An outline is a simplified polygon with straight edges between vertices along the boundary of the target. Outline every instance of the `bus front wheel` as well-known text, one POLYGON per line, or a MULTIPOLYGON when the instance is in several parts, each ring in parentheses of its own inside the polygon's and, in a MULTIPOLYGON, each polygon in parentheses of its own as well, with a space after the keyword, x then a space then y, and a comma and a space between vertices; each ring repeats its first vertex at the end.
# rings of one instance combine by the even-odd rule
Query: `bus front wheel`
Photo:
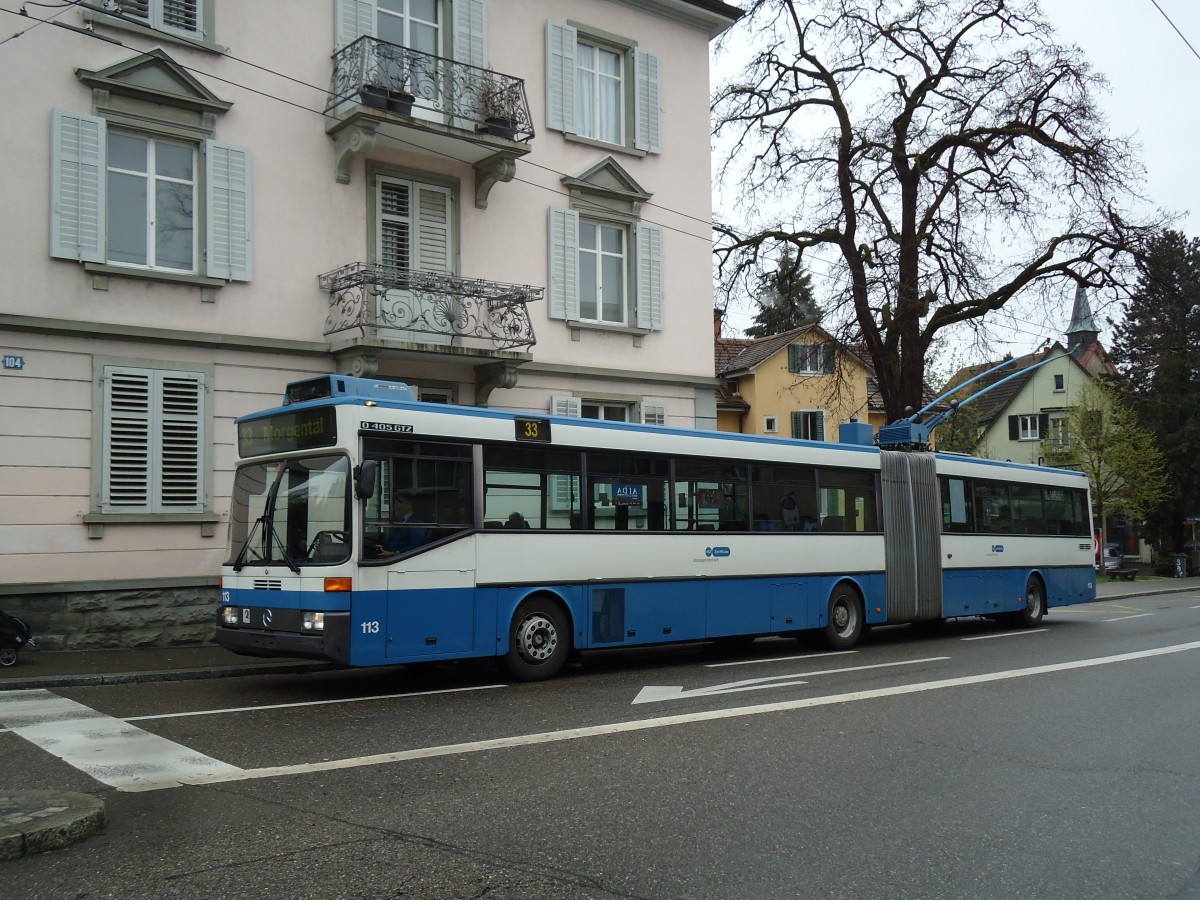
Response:
POLYGON ((1011 620, 1014 624, 1024 628, 1034 628, 1040 625, 1046 609, 1045 590, 1041 581, 1037 576, 1030 576, 1026 588, 1026 601, 1024 607, 1018 612, 1013 615, 1011 620))
POLYGON ((522 681, 531 681, 551 678, 563 668, 571 649, 571 638, 566 616, 561 606, 545 597, 534 597, 522 602, 513 618, 509 638, 509 649, 502 661, 504 667, 513 678, 522 681))
POLYGON ((846 650, 852 648, 858 641, 864 629, 865 616, 861 597, 853 586, 846 584, 837 585, 830 598, 829 603, 827 624, 824 630, 824 640, 832 650, 846 650))

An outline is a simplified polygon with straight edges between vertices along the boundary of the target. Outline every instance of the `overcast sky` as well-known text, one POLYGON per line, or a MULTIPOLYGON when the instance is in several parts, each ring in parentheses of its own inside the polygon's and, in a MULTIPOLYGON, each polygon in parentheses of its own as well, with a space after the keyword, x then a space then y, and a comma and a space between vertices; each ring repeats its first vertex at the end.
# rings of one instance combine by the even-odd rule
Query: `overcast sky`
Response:
MULTIPOLYGON (((1089 62, 1110 80, 1110 93, 1099 98, 1114 133, 1133 137, 1142 147, 1141 156, 1148 173, 1144 193, 1157 205, 1188 214, 1177 226, 1189 236, 1200 237, 1200 60, 1186 42, 1200 52, 1200 0, 1155 0, 1127 0, 1041 0, 1043 10, 1063 42, 1079 45, 1089 62), (1171 21, 1182 32, 1183 38, 1172 28, 1171 21)), ((1039 328, 1031 324, 1027 332, 1013 334, 1010 350, 1017 354, 1033 349, 1040 341, 1039 328)), ((729 319, 734 328, 744 328, 751 323, 752 311, 730 310, 729 319)), ((1071 311, 1067 304, 1057 325, 1059 338, 1071 311)), ((729 61, 720 59, 714 77, 719 80, 729 61)), ((1105 328, 1100 340, 1111 339, 1105 328)))

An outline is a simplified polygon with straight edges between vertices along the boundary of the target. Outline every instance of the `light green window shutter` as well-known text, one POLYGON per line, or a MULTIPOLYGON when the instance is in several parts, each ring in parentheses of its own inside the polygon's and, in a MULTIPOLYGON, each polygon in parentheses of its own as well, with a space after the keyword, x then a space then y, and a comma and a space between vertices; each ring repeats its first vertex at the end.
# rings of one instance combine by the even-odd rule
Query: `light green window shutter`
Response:
POLYGON ((576 94, 576 48, 578 37, 576 28, 559 22, 547 21, 546 30, 546 92, 547 128, 572 133, 576 132, 575 104, 576 94))
POLYGON ((450 227, 451 195, 448 189, 429 185, 413 184, 412 188, 415 198, 416 237, 412 268, 421 271, 447 275, 451 270, 451 231, 450 227))
POLYGON ((105 214, 106 122, 101 118, 54 109, 52 116, 52 165, 51 180, 52 202, 51 229, 51 256, 87 262, 104 262, 106 253, 105 214))
POLYGON ((666 422, 666 404, 642 402, 640 412, 640 419, 643 424, 665 426, 666 422))
POLYGON ((455 0, 453 12, 454 16, 454 60, 484 69, 488 68, 487 13, 487 0, 455 0))
POLYGON ((195 373, 128 367, 105 366, 103 387, 104 409, 101 511, 119 513, 203 512, 206 501, 203 482, 204 414, 204 375, 195 373))
POLYGON ((642 222, 635 225, 637 244, 637 327, 653 330, 661 330, 663 326, 664 286, 663 281, 663 229, 659 226, 642 222))
MULTIPOLYGON (((579 512, 579 475, 557 475, 551 474, 549 478, 548 487, 552 509, 560 511, 579 512)), ((553 395, 551 399, 551 413, 556 416, 579 418, 582 416, 582 402, 580 398, 562 395, 553 395)))
POLYGON ((341 49, 361 37, 375 35, 376 9, 374 0, 335 0, 335 49, 341 49))
POLYGON ((579 227, 579 215, 574 210, 551 208, 549 212, 549 314, 551 318, 577 320, 579 316, 578 263, 579 227))
POLYGON ((234 281, 251 281, 253 266, 251 235, 251 167, 250 150, 207 140, 204 144, 206 172, 207 254, 206 274, 211 277, 234 281))
POLYGON ((580 398, 562 395, 556 395, 551 397, 551 410, 553 415, 567 417, 581 417, 582 413, 582 402, 580 398))
POLYGON ((661 74, 660 58, 655 54, 637 49, 634 56, 635 82, 635 148, 652 153, 661 153, 661 98, 660 94, 661 74))

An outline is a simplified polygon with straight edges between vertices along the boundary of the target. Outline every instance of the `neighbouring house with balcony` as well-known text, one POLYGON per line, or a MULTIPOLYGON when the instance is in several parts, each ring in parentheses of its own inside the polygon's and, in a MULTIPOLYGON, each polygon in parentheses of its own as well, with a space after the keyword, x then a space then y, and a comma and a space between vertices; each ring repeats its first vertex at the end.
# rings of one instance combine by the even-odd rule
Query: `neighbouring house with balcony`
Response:
POLYGON ((314 0, 300 4, 222 0, 113 0, 68 8, 36 7, 5 22, 0 66, 7 126, 3 135, 0 334, 0 607, 28 618, 49 647, 133 646, 206 640, 210 633, 217 572, 223 559, 237 416, 278 403, 286 382, 333 371, 408 382, 423 400, 709 428, 717 422, 708 317, 712 304, 708 44, 741 14, 720 0, 314 0))

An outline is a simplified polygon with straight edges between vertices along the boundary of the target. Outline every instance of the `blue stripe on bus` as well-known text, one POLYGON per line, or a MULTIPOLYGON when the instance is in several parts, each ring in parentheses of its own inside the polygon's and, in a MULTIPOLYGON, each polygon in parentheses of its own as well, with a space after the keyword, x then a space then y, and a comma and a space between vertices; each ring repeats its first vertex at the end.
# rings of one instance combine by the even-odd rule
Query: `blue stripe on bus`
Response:
MULTIPOLYGON (((884 624, 887 620, 885 576, 881 573, 845 575, 774 576, 759 578, 617 581, 600 584, 496 586, 492 587, 353 592, 350 665, 367 666, 501 655, 507 651, 509 626, 520 602, 535 594, 561 597, 572 618, 572 644, 577 650, 703 640, 730 635, 787 633, 826 627, 829 594, 840 581, 853 582, 863 596, 867 623, 884 624)), ((1034 571, 1045 580, 1048 608, 1095 598, 1095 571, 1089 566, 1040 570, 1027 568, 949 570, 944 573, 944 617, 1013 613, 1023 608, 1026 579, 1034 571)), ((307 609, 316 601, 334 602, 343 598, 333 594, 233 590, 229 601, 233 604, 295 608, 281 601, 290 595, 302 597, 307 609)))

